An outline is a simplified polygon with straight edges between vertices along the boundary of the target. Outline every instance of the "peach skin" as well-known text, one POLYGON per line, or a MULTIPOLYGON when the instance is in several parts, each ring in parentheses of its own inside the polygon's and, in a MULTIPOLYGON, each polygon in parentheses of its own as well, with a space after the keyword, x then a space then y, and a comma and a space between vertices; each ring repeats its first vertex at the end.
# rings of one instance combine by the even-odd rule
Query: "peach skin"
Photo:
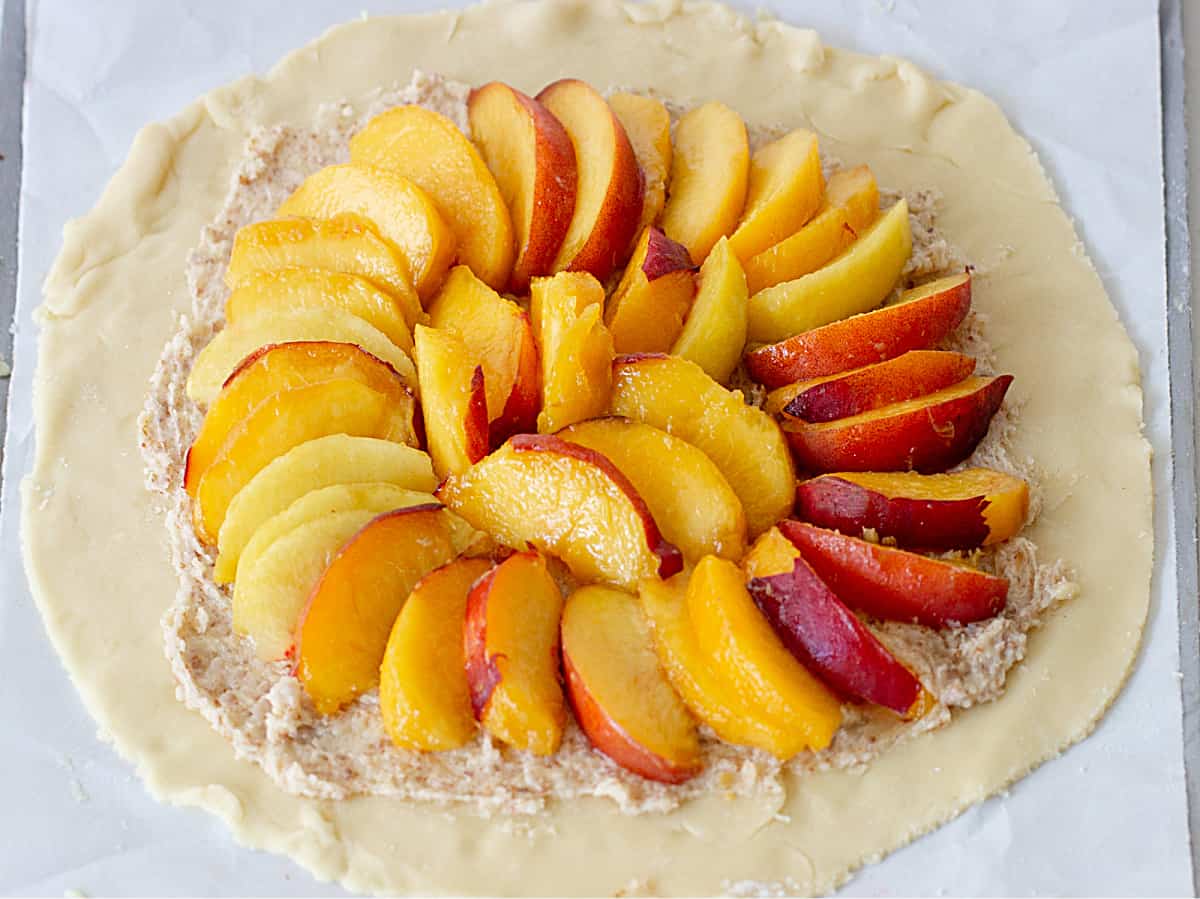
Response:
POLYGON ((797 129, 760 147, 751 158, 745 207, 739 225, 729 238, 730 246, 738 260, 744 262, 798 231, 820 207, 824 191, 824 182, 816 135, 811 132, 797 129))
POLYGON ((694 274, 696 269, 685 247, 669 238, 658 228, 651 226, 643 231, 616 288, 608 299, 605 308, 605 323, 611 334, 615 352, 667 352, 683 329, 696 289, 694 274))
POLYGON ((670 353, 697 363, 715 382, 726 383, 741 360, 747 333, 746 303, 748 295, 744 273, 726 238, 721 238, 701 267, 695 302, 670 353))
POLYGON ((609 587, 591 586, 576 590, 566 601, 561 624, 563 665, 567 690, 577 721, 594 746, 620 766, 650 780, 674 784, 686 782, 703 769, 700 744, 694 720, 660 668, 648 622, 636 596, 609 587))
POLYGON ((571 138, 556 117, 540 103, 502 82, 491 82, 472 91, 467 104, 472 137, 495 180, 511 216, 515 245, 515 259, 508 287, 515 293, 524 293, 532 276, 549 274, 572 219, 576 200, 577 164, 571 138))
POLYGON ((481 577, 470 591, 466 606, 463 647, 470 699, 474 715, 494 737, 518 749, 545 756, 556 752, 561 742, 566 715, 559 668, 562 596, 542 557, 534 551, 514 554, 481 577))
POLYGON ((947 470, 967 458, 986 434, 1012 380, 1011 375, 990 378, 971 377, 951 387, 914 399, 881 407, 855 416, 814 424, 793 420, 783 421, 783 430, 801 469, 816 473, 839 471, 914 471, 929 473, 947 470))
POLYGON ((393 510, 377 517, 343 545, 325 569, 308 600, 296 627, 294 671, 320 714, 333 714, 379 683, 380 667, 394 622, 411 590, 423 576, 452 559, 454 550, 443 509, 438 503, 393 510))
POLYGON ((804 559, 821 579, 843 602, 869 615, 886 620, 913 621, 935 629, 954 623, 965 624, 995 616, 1005 608, 1009 581, 963 564, 931 558, 904 550, 872 543, 847 535, 786 519, 779 526, 782 533, 799 548, 804 559))
POLYGON ((423 577, 412 590, 399 613, 389 635, 379 673, 379 705, 385 729, 397 747, 421 751, 442 751, 462 747, 473 739, 477 730, 466 676, 464 646, 464 624, 468 595, 472 587, 493 565, 486 559, 459 558, 438 568, 423 577))
POLYGON ((968 271, 921 285, 904 292, 897 302, 876 310, 804 332, 780 342, 755 349, 746 356, 747 369, 753 378, 772 389, 797 381, 830 375, 894 358, 910 351, 934 347, 962 323, 971 306, 971 275, 968 271))
POLYGON ((588 271, 603 282, 626 259, 642 208, 644 186, 641 168, 621 121, 600 94, 584 81, 569 78, 555 81, 540 92, 536 98, 557 118, 570 136, 576 159, 577 184, 573 216, 552 265, 552 270, 588 271))
POLYGON ((408 179, 426 193, 432 200, 456 238, 458 260, 469 267, 485 283, 498 290, 506 287, 511 273, 514 250, 512 220, 498 186, 477 148, 448 117, 415 104, 406 104, 375 115, 350 141, 350 162, 389 171, 408 179))
POLYGON ((856 535, 870 528, 881 538, 892 538, 898 546, 938 551, 967 550, 1000 543, 1018 534, 1028 514, 1029 486, 1019 477, 984 468, 972 468, 950 473, 926 475, 914 472, 878 473, 839 472, 802 482, 797 489, 796 514, 802 519, 822 527, 856 535))
POLYGON ((748 306, 749 336, 752 341, 768 343, 783 340, 796 334, 869 310, 883 302, 896 284, 911 254, 912 246, 907 203, 902 199, 871 226, 844 252, 824 267, 794 280, 780 283, 751 295, 748 306))
POLYGON ((666 198, 666 185, 672 161, 671 125, 669 113, 664 104, 655 98, 619 92, 609 97, 608 102, 624 128, 643 174, 644 188, 642 208, 635 234, 641 234, 645 228, 656 223, 664 207, 666 198))
POLYGON ((736 112, 723 104, 713 101, 686 112, 676 124, 667 201, 661 217, 661 227, 670 238, 684 245, 693 260, 703 260, 720 237, 730 235, 737 226, 745 204, 750 164, 748 136, 743 122, 736 112))
POLYGON ((576 577, 586 582, 602 581, 633 589, 642 577, 668 577, 684 565, 680 550, 663 537, 645 502, 627 478, 610 460, 593 450, 552 435, 514 435, 505 445, 461 474, 447 478, 436 492, 437 497, 474 527, 487 532, 506 545, 517 548, 532 545, 562 560, 576 577))

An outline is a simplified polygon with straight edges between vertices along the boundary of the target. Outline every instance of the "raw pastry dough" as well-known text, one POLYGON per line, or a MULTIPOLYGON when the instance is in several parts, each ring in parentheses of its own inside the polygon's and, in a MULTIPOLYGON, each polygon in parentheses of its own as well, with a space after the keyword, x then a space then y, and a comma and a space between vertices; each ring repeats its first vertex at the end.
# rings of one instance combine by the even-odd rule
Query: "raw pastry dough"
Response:
POLYGON ((495 3, 460 12, 355 22, 290 55, 265 79, 247 78, 212 93, 164 124, 147 127, 92 213, 67 226, 63 251, 48 279, 36 393, 38 452, 34 472, 23 486, 23 538, 29 576, 49 631, 91 711, 158 797, 221 814, 243 843, 289 854, 321 876, 363 891, 408 892, 598 894, 636 887, 661 893, 706 893, 769 881, 799 892, 829 891, 856 868, 947 820, 1087 734, 1115 696, 1133 663, 1147 609, 1152 548, 1149 448, 1142 436, 1136 355, 1031 149, 990 101, 974 91, 934 81, 907 63, 823 48, 815 34, 770 21, 751 24, 716 4, 531 1, 495 3), (603 801, 574 802, 533 823, 487 820, 375 798, 323 803, 286 795, 173 697, 173 681, 162 653, 159 618, 177 584, 160 546, 162 527, 143 488, 136 419, 159 351, 188 302, 183 259, 221 203, 248 131, 261 123, 311 120, 318 105, 406 80, 417 67, 476 84, 497 77, 530 91, 567 72, 598 84, 645 85, 682 100, 721 98, 750 120, 815 128, 830 155, 871 164, 882 183, 904 189, 933 185, 946 196, 940 226, 978 265, 975 293, 1002 368, 1018 376, 1010 397, 1023 408, 1016 447, 1043 466, 1046 505, 1033 535, 1045 553, 1074 561, 1083 593, 1036 632, 1002 699, 958 715, 952 725, 890 751, 860 774, 830 772, 809 776, 785 801, 705 799, 665 816, 624 817, 603 801))

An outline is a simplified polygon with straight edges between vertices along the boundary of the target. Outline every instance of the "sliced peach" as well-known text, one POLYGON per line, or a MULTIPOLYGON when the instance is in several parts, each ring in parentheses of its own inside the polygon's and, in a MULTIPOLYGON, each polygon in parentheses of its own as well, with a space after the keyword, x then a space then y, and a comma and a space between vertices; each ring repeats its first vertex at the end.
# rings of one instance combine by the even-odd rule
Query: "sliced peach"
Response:
POLYGON ((226 285, 234 290, 255 273, 297 267, 347 273, 363 278, 406 304, 414 289, 409 261, 395 245, 383 238, 370 220, 354 213, 344 213, 328 219, 306 218, 284 218, 245 225, 237 232, 225 276, 226 285))
POLYGON ((459 259, 487 284, 498 290, 507 286, 513 263, 513 230, 509 212, 495 180, 477 149, 449 118, 414 103, 393 108, 373 117, 350 141, 350 162, 386 170, 409 179, 431 198, 454 235, 459 259))
POLYGON ((855 415, 895 403, 916 398, 950 386, 970 376, 975 368, 975 359, 958 353, 918 349, 893 359, 846 372, 797 383, 795 393, 782 410, 789 416, 810 422, 822 422, 855 415))
POLYGON ((687 597, 688 574, 682 573, 667 580, 647 579, 639 586, 640 599, 652 627, 655 645, 662 666, 671 682, 691 711, 725 742, 759 748, 781 759, 790 758, 806 747, 805 736, 782 720, 776 720, 764 709, 740 694, 718 671, 712 659, 700 648, 688 609, 687 597))
POLYGON ((417 371, 424 401, 423 408, 427 444, 436 474, 440 477, 461 472, 488 453, 488 420, 485 381, 482 367, 475 364, 465 344, 455 333, 418 325, 415 331, 417 371))
POLYGON ((648 622, 636 597, 609 587, 591 586, 576 590, 566 602, 561 624, 563 664, 567 689, 578 722, 593 745, 619 765, 650 780, 676 784, 692 779, 703 767, 696 725, 660 667, 648 622))
POLYGON ((609 417, 577 423, 558 432, 557 436, 600 453, 624 473, 642 498, 666 539, 678 547, 686 560, 693 562, 709 553, 737 560, 745 548, 746 523, 740 500, 715 464, 702 452, 692 445, 657 428, 623 418, 609 417))
POLYGON ((552 755, 560 745, 566 714, 559 669, 562 595, 543 558, 535 552, 516 553, 486 573, 472 588, 467 601, 464 632, 464 650, 467 680, 474 714, 492 736, 518 749, 541 755, 552 755))
POLYGON ((667 352, 681 332, 695 293, 694 273, 696 268, 684 247, 669 238, 658 228, 651 226, 643 231, 617 286, 607 302, 605 310, 605 322, 611 334, 615 352, 667 352))
POLYGON ((469 743, 477 731, 465 669, 464 626, 468 595, 473 585, 493 566, 485 559, 459 558, 425 575, 411 591, 392 627, 380 669, 379 705, 385 729, 397 747, 425 751, 442 751, 458 748, 469 743))
POLYGON ((602 414, 609 397, 612 374, 613 343, 611 335, 600 318, 605 294, 598 281, 591 274, 562 272, 552 278, 536 279, 532 285, 532 306, 538 319, 537 332, 540 345, 542 408, 537 421, 538 431, 545 433, 602 414))
POLYGON ((743 269, 726 238, 722 238, 714 247, 701 267, 696 297, 682 331, 671 349, 671 353, 695 362, 715 381, 723 383, 727 381, 741 359, 747 332, 747 287, 743 269))
POLYGON ((800 555, 799 550, 774 526, 760 535, 740 562, 748 578, 761 578, 792 571, 795 559, 800 555))
POLYGON ((224 385, 246 360, 263 347, 299 342, 337 342, 355 345, 390 366, 408 387, 417 387, 416 371, 406 349, 394 344, 381 332, 362 319, 345 311, 331 307, 324 308, 279 310, 240 320, 219 332, 197 355, 187 382, 187 394, 196 404, 207 405, 213 402, 224 385))
POLYGON ((842 721, 839 701, 791 655, 757 607, 747 590, 743 573, 734 563, 709 555, 698 563, 688 584, 687 603, 700 647, 711 657, 718 670, 745 699, 768 710, 773 717, 784 720, 802 736, 807 747, 816 751, 827 747, 842 721))
POLYGON ((502 297, 464 266, 456 266, 449 274, 440 293, 430 306, 431 323, 434 327, 455 333, 465 344, 472 358, 482 365, 486 390, 491 446, 497 446, 514 433, 534 431, 540 404, 540 375, 538 354, 529 315, 515 303, 502 297))
POLYGON ((627 93, 618 92, 609 97, 609 104, 623 126, 632 146, 644 178, 644 191, 641 213, 635 234, 639 234, 647 227, 656 223, 664 207, 666 198, 666 185, 672 161, 671 124, 669 113, 664 104, 655 98, 627 93))
POLYGON ((740 261, 748 260, 796 232, 810 219, 820 206, 824 191, 824 182, 816 135, 809 131, 797 129, 760 147, 751 158, 745 207, 737 228, 729 238, 731 249, 740 261))
POLYGON ((747 355, 746 364, 752 377, 772 388, 798 381, 834 374, 896 357, 910 351, 933 347, 954 331, 966 316, 971 304, 970 271, 931 282, 904 292, 895 304, 798 334, 779 343, 758 348, 747 355))
POLYGON ((794 498, 795 475, 783 436, 775 422, 760 410, 746 404, 740 392, 724 389, 693 362, 676 357, 653 355, 620 356, 615 362, 610 412, 655 426, 696 446, 712 460, 741 500, 750 536, 756 535, 788 513, 794 498))
POLYGON ((312 592, 296 626, 294 671, 320 714, 333 714, 379 683, 380 666, 392 627, 407 597, 421 578, 453 557, 454 546, 440 503, 393 510, 377 517, 344 544, 329 563, 312 592))
POLYGON ((410 403, 396 403, 388 396, 352 379, 338 378, 311 385, 279 391, 262 402, 230 432, 217 455, 198 481, 193 508, 193 522, 198 536, 207 543, 214 544, 231 500, 256 474, 276 457, 309 440, 336 433, 379 438, 412 445, 417 443, 414 427, 414 406, 410 403))
POLYGON ((280 390, 306 386, 336 378, 347 378, 358 381, 390 398, 394 404, 415 406, 413 392, 389 366, 353 344, 332 342, 295 342, 261 347, 244 360, 209 406, 199 432, 186 457, 184 487, 193 498, 201 477, 217 456, 230 432, 261 403, 280 390))
POLYGON ((506 84, 491 82, 471 92, 468 109, 472 136, 496 181, 511 215, 515 241, 515 259, 509 286, 515 293, 524 293, 532 276, 549 274, 573 216, 576 195, 577 167, 571 138, 556 117, 540 103, 506 84))
POLYGON ((219 552, 214 574, 218 584, 233 581, 242 551, 263 523, 309 492, 323 487, 361 482, 384 482, 415 491, 431 492, 437 485, 428 454, 409 446, 376 438, 333 434, 300 444, 277 457, 261 470, 233 497, 218 535, 219 552))
POLYGON ((262 554, 274 541, 295 528, 321 518, 352 511, 367 511, 378 514, 396 509, 433 503, 435 499, 429 492, 412 490, 386 482, 357 481, 317 486, 302 494, 285 507, 262 520, 253 532, 235 560, 218 558, 231 573, 223 582, 235 582, 237 571, 242 567, 251 568, 262 554))
POLYGON ((940 560, 899 549, 877 544, 801 522, 786 520, 780 523, 780 531, 799 548, 804 559, 842 601, 859 610, 877 618, 915 622, 937 628, 953 623, 965 624, 995 616, 1005 608, 1009 581, 961 563, 940 560))
POLYGON ((861 165, 853 168, 839 170, 829 177, 825 190, 825 201, 828 206, 841 208, 847 213, 847 222, 854 233, 860 233, 870 226, 879 215, 879 194, 876 180, 869 166, 861 165))
POLYGON ((836 206, 829 206, 822 210, 796 232, 748 259, 744 262, 749 292, 753 294, 781 283, 797 279, 820 269, 850 246, 857 234, 850 226, 846 209, 836 206))
POLYGON ((796 515, 822 527, 855 534, 872 528, 880 538, 892 538, 899 546, 938 550, 968 550, 1005 541, 1020 531, 1028 514, 1029 492, 1026 482, 1012 475, 984 468, 972 468, 951 473, 927 475, 911 472, 885 473, 840 472, 805 481, 797 487, 796 515))
POLYGON ((920 708, 922 689, 920 681, 894 657, 891 653, 816 574, 804 559, 797 557, 790 572, 750 579, 748 591, 791 654, 839 695, 884 706, 902 716, 913 716, 920 708))
POLYGON ((748 306, 750 340, 763 342, 780 341, 799 333, 869 310, 883 302, 896 284, 911 254, 912 246, 907 204, 902 198, 861 235, 844 253, 822 268, 794 280, 781 283, 751 295, 748 306))
POLYGON ((702 105, 684 114, 676 124, 667 201, 661 219, 661 226, 668 236, 686 246, 693 260, 703 260, 720 237, 730 235, 737 226, 745 204, 749 177, 750 159, 748 137, 745 126, 738 114, 724 104, 714 101, 702 105))
POLYGON ((245 278, 225 301, 226 324, 280 310, 335 307, 363 319, 378 329, 396 345, 406 347, 411 345, 411 327, 423 318, 422 306, 414 291, 401 301, 360 276, 311 268, 289 268, 259 272, 245 278))
POLYGON ((602 454, 552 435, 515 435, 505 445, 461 474, 447 478, 435 495, 475 527, 487 532, 506 545, 517 548, 532 545, 562 560, 577 577, 587 582, 603 581, 632 589, 642 577, 669 576, 682 568, 681 552, 663 537, 645 502, 622 472, 602 454))
POLYGON ((398 249, 407 261, 414 289, 420 297, 426 298, 432 295, 455 257, 456 245, 455 235, 442 217, 432 199, 414 183, 388 170, 353 164, 329 165, 311 175, 284 201, 277 213, 280 217, 293 216, 328 219, 343 213, 354 213, 371 221, 380 236, 398 249))
POLYGON ((624 261, 634 236, 643 201, 643 177, 632 146, 621 122, 605 100, 594 88, 581 80, 566 78, 554 82, 538 93, 537 98, 561 123, 571 138, 576 162, 577 184, 573 216, 552 265, 552 270, 586 271, 603 281, 624 261))
POLYGON ((967 458, 986 434, 1012 380, 1012 375, 994 377, 971 377, 951 387, 914 399, 881 407, 855 416, 814 424, 793 420, 783 421, 783 430, 800 467, 815 473, 838 471, 914 471, 930 473, 946 470, 967 458))

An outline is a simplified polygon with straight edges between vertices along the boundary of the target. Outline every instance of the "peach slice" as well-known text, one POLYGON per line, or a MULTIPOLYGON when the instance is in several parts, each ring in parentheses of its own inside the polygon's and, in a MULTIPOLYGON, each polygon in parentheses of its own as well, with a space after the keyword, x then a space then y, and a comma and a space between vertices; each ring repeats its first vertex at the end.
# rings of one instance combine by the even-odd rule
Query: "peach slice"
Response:
POLYGON ((760 535, 739 563, 749 578, 762 578, 790 572, 794 569, 794 560, 800 556, 799 550, 774 526, 760 535))
POLYGON ((225 276, 225 283, 234 290, 255 273, 298 267, 345 273, 361 277, 397 298, 398 302, 406 304, 414 289, 409 261, 397 247, 383 238, 370 220, 354 213, 344 213, 328 219, 287 218, 258 222, 244 226, 237 232, 225 276))
POLYGON ((703 768, 699 739, 694 721, 660 668, 650 628, 637 598, 614 588, 591 586, 576 590, 566 602, 561 624, 562 656, 567 689, 578 722, 594 746, 622 767, 648 779, 673 784, 684 783, 703 768))
POLYGON ((404 383, 414 389, 417 385, 416 371, 407 350, 393 343, 381 332, 362 319, 342 310, 330 308, 280 310, 241 320, 235 325, 224 328, 195 357, 186 388, 189 398, 201 405, 211 404, 229 379, 245 361, 263 347, 299 342, 337 342, 355 345, 390 366, 404 383))
POLYGON ((859 533, 869 527, 881 538, 892 538, 899 546, 938 550, 969 550, 1006 541, 1020 531, 1028 514, 1029 492, 1026 482, 1012 475, 984 468, 973 468, 945 474, 840 472, 803 482, 797 487, 796 512, 805 521, 847 533, 859 533))
POLYGON ((612 335, 615 352, 667 352, 681 332, 695 293, 694 266, 685 248, 669 238, 658 228, 652 226, 645 229, 638 240, 631 258, 605 308, 605 323, 612 335))
POLYGON ((465 617, 464 648, 467 680, 473 712, 492 736, 514 747, 544 756, 556 752, 561 742, 566 713, 559 671, 560 625, 563 603, 561 593, 543 558, 534 551, 512 555, 480 578, 469 593, 465 617))
POLYGON ((935 559, 899 549, 877 544, 801 522, 786 520, 780 523, 781 532, 799 548, 803 557, 816 573, 842 601, 876 618, 914 622, 938 629, 953 623, 965 624, 995 616, 1005 608, 1009 581, 963 564, 935 559))
POLYGON ((794 498, 795 474, 783 436, 775 422, 760 410, 746 404, 740 392, 725 389, 706 374, 698 365, 683 358, 655 355, 620 356, 615 362, 610 411, 614 414, 652 425, 695 445, 715 463, 743 504, 749 535, 755 536, 788 513, 794 498))
POLYGON ((724 104, 714 101, 702 105, 684 114, 676 124, 667 201, 661 219, 661 226, 667 235, 685 246, 693 260, 704 260, 720 237, 730 235, 737 226, 745 204, 749 178, 750 158, 746 127, 738 114, 724 104))
POLYGON ((916 398, 950 386, 970 376, 974 371, 976 362, 973 358, 958 353, 918 349, 890 360, 839 374, 797 383, 794 394, 782 410, 789 416, 810 422, 823 422, 855 415, 895 403, 916 398))
POLYGON ((468 595, 473 585, 493 566, 485 559, 460 558, 427 574, 411 591, 392 628, 380 668, 379 704, 385 729, 397 747, 422 751, 442 751, 462 747, 472 740, 477 730, 466 675, 464 647, 464 624, 468 595))
POLYGON ((748 591, 791 654, 839 695, 883 706, 902 716, 913 717, 922 707, 922 685, 842 602, 817 575, 803 558, 797 557, 790 572, 750 579, 748 591))
POLYGON ((295 634, 294 671, 320 714, 333 714, 379 683, 380 669, 391 629, 407 597, 422 577, 453 558, 453 545, 440 503, 399 509, 379 515, 341 547, 325 569, 301 613, 295 634))
POLYGON ((613 340, 600 317, 605 294, 598 281, 591 274, 562 272, 551 278, 535 280, 532 285, 531 308, 535 311, 537 333, 540 344, 542 408, 537 421, 538 432, 552 432, 572 423, 601 415, 608 401, 612 376, 613 340))
POLYGON ((379 438, 416 446, 412 403, 396 403, 386 395, 354 380, 338 378, 311 385, 278 391, 262 402, 230 432, 217 455, 199 480, 193 505, 193 521, 197 535, 208 544, 214 544, 231 500, 256 474, 276 457, 309 440, 336 433, 379 438))
POLYGON ((427 443, 435 471, 440 478, 461 472, 488 453, 488 414, 483 367, 474 364, 465 344, 455 333, 418 325, 415 331, 417 371, 424 399, 423 409, 427 443))
POLYGON ((849 226, 846 209, 829 205, 791 235, 746 260, 744 264, 749 292, 753 294, 781 283, 797 279, 820 269, 850 246, 856 238, 856 232, 849 226))
POLYGON ((225 313, 227 326, 240 320, 258 317, 270 311, 335 307, 363 319, 379 330, 398 346, 411 346, 411 327, 423 318, 423 311, 415 291, 402 301, 381 290, 359 276, 317 269, 290 268, 259 272, 245 278, 226 300, 225 313))
POLYGON ((672 684, 692 712, 726 742, 759 748, 781 759, 789 759, 806 747, 805 737, 782 720, 775 720, 762 708, 741 695, 718 671, 711 658, 700 649, 688 609, 687 598, 688 574, 682 573, 664 581, 648 579, 639 584, 639 593, 643 608, 652 626, 655 645, 661 664, 672 684))
POLYGON ((233 497, 218 534, 218 555, 215 568, 215 578, 219 584, 233 581, 242 552, 253 536, 265 522, 311 491, 329 486, 362 482, 384 482, 414 491, 431 492, 437 485, 428 454, 409 446, 375 438, 333 434, 303 443, 277 457, 261 470, 233 497))
POLYGON ((656 223, 666 202, 666 186, 672 160, 671 125, 669 112, 663 103, 651 97, 619 92, 609 97, 609 104, 623 126, 632 146, 644 178, 644 190, 641 214, 635 233, 640 234, 646 228, 656 223))
POLYGON ((813 424, 792 420, 783 422, 783 430, 800 466, 810 472, 855 471, 898 471, 913 470, 924 473, 943 471, 966 459, 986 434, 1012 380, 1012 375, 992 377, 971 377, 951 387, 914 399, 881 407, 859 415, 813 424))
POLYGON ((183 486, 193 498, 201 477, 217 456, 230 432, 261 403, 280 390, 311 385, 336 378, 347 378, 358 381, 390 398, 397 405, 407 404, 415 409, 415 401, 412 392, 389 366, 353 344, 330 342, 295 342, 261 347, 249 356, 231 376, 207 411, 199 432, 187 454, 183 486))
POLYGON ((282 204, 276 214, 281 217, 292 216, 326 219, 345 213, 357 214, 370 221, 380 236, 397 248, 408 262, 414 288, 420 297, 426 298, 432 295, 455 257, 456 245, 455 235, 442 217, 432 199, 413 182, 390 171, 354 164, 329 165, 311 175, 282 204))
POLYGON ((378 514, 396 509, 432 503, 435 499, 429 492, 412 490, 386 482, 357 481, 317 486, 302 494, 281 510, 262 520, 252 533, 235 560, 219 557, 224 563, 222 568, 231 572, 229 577, 218 582, 234 582, 240 566, 252 567, 258 558, 275 540, 292 530, 311 521, 341 513, 355 511, 367 511, 378 514))
POLYGON ((562 439, 596 451, 611 461, 628 479, 645 502, 665 538, 680 549, 686 560, 694 562, 707 553, 737 560, 746 546, 746 524, 741 502, 715 464, 696 447, 657 428, 627 419, 611 417, 577 423, 557 432, 562 439))
POLYGON ((825 188, 825 201, 828 206, 841 208, 846 212, 848 225, 857 234, 869 227, 879 215, 879 194, 876 180, 869 166, 860 165, 853 168, 840 170, 830 175, 825 188))
POLYGON ((573 216, 552 265, 552 270, 586 271, 603 281, 627 258, 627 251, 634 237, 643 202, 643 177, 631 143, 620 120, 602 96, 586 82, 568 78, 556 81, 544 88, 536 97, 559 121, 571 138, 576 162, 577 183, 573 216))
POLYGON ((511 215, 516 254, 509 287, 517 294, 525 291, 532 276, 549 274, 573 216, 576 199, 577 166, 571 138, 557 118, 539 102, 501 82, 491 82, 472 91, 467 104, 472 136, 496 181, 511 215))
POLYGON ((708 555, 698 563, 688 584, 687 603, 699 645, 742 697, 768 710, 771 715, 788 723, 803 739, 809 749, 818 750, 827 747, 841 723, 841 713, 839 701, 791 655, 757 607, 747 590, 743 573, 734 563, 708 555))
POLYGON ((482 365, 486 391, 491 446, 497 446, 514 433, 534 431, 540 404, 540 377, 538 352, 529 315, 515 303, 502 297, 464 266, 456 266, 449 274, 441 291, 430 307, 430 317, 433 327, 455 333, 465 344, 472 358, 482 365))
POLYGON ((642 577, 667 577, 681 569, 683 562, 680 551, 663 537, 644 500, 623 473, 601 453, 552 435, 514 435, 505 445, 461 474, 447 478, 435 493, 439 499, 473 526, 485 531, 506 545, 518 548, 531 545, 562 560, 576 577, 588 582, 602 581, 633 589, 642 577))
POLYGON ((816 135, 809 131, 797 129, 760 147, 751 158, 745 207, 739 224, 729 239, 731 249, 740 261, 748 260, 796 232, 810 219, 820 206, 824 191, 824 182, 816 135))
POLYGON ((413 103, 389 109, 373 117, 350 141, 350 162, 386 170, 408 179, 431 198, 454 235, 459 259, 490 287, 500 291, 507 285, 513 262, 513 230, 510 215, 499 188, 478 150, 449 118, 413 103))
POLYGON ((912 246, 907 204, 902 198, 872 225, 841 255, 817 271, 757 292, 750 297, 748 308, 750 340, 762 342, 773 342, 869 310, 883 302, 896 284, 911 254, 912 246))
POLYGON ((715 381, 723 383, 728 380, 741 359, 747 336, 747 287, 743 269, 726 238, 721 238, 701 267, 696 298, 681 333, 671 349, 671 353, 697 363, 715 381))
POLYGON ((746 362, 751 376, 771 388, 798 381, 834 374, 896 357, 910 351, 933 347, 953 332, 964 319, 971 305, 971 277, 969 271, 931 282, 904 292, 897 302, 876 310, 798 334, 779 343, 758 348, 747 355, 746 362))

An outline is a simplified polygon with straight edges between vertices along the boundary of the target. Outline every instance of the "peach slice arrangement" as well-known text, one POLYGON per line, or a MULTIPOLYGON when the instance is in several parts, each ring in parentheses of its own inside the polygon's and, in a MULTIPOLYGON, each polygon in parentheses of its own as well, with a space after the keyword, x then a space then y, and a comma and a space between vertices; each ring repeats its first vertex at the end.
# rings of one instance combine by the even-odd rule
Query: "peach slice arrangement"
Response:
POLYGON ((516 752, 555 754, 571 720, 614 763, 649 780, 680 784, 705 769, 703 724, 721 740, 788 758, 830 746, 849 702, 874 705, 901 720, 920 717, 936 700, 872 629, 880 619, 952 628, 1001 613, 1009 584, 972 564, 970 553, 1015 537, 1029 513, 1028 485, 1006 472, 961 467, 988 431, 1012 378, 976 374, 976 359, 943 348, 971 309, 970 271, 915 286, 902 282, 913 244, 904 200, 881 210, 879 188, 866 165, 824 176, 816 134, 796 130, 752 151, 740 116, 719 102, 700 105, 674 122, 662 102, 630 93, 606 97, 579 80, 559 80, 533 97, 498 81, 472 91, 467 134, 440 114, 415 106, 387 110, 351 138, 348 162, 313 172, 271 219, 240 230, 227 266, 226 326, 196 357, 187 394, 205 413, 184 471, 196 536, 213 551, 215 582, 229 587, 235 628, 263 660, 287 659, 318 715, 334 715, 376 689, 383 728, 398 747, 427 753, 462 748, 484 731, 516 752), (758 382, 753 403, 732 383, 758 382))

